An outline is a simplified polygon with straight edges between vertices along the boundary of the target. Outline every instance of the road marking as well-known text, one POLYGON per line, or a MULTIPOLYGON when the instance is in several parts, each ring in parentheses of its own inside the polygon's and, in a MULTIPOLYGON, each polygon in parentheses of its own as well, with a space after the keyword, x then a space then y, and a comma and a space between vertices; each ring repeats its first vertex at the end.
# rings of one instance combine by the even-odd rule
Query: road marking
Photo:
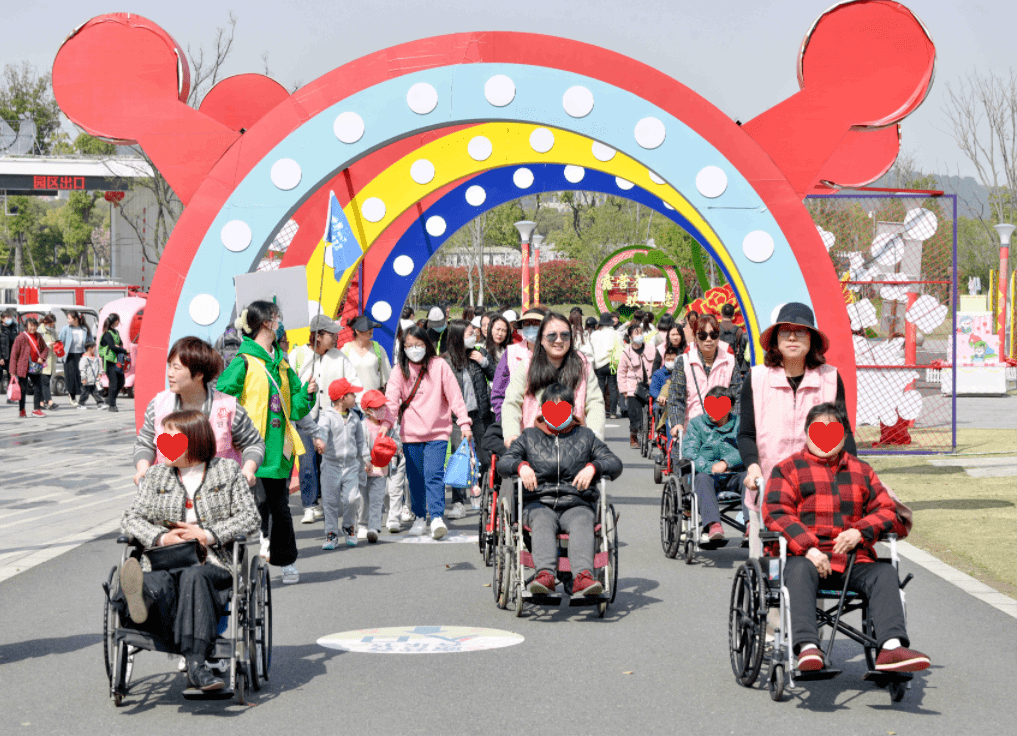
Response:
POLYGON ((348 631, 329 635, 316 640, 319 645, 328 648, 361 653, 408 654, 454 653, 476 651, 512 646, 524 642, 524 637, 513 632, 493 629, 453 626, 408 626, 348 631))
POLYGON ((414 537, 406 536, 399 540, 399 543, 420 544, 447 544, 466 543, 477 544, 479 541, 479 535, 458 531, 448 531, 442 539, 438 540, 433 539, 429 534, 414 537))
MULTIPOLYGON (((86 504, 72 506, 58 511, 48 511, 49 507, 40 507, 47 512, 41 517, 37 516, 18 520, 7 524, 0 525, 0 530, 7 529, 28 522, 38 520, 43 517, 49 520, 50 517, 73 511, 77 512, 83 509, 102 504, 106 504, 116 500, 135 495, 135 490, 130 492, 110 497, 105 498, 86 504)), ((110 490, 117 490, 124 487, 133 486, 133 482, 122 486, 115 486, 110 490)), ((66 503, 74 499, 68 499, 57 503, 66 503)), ((24 511, 37 511, 41 509, 37 508, 35 509, 29 509, 24 511)))

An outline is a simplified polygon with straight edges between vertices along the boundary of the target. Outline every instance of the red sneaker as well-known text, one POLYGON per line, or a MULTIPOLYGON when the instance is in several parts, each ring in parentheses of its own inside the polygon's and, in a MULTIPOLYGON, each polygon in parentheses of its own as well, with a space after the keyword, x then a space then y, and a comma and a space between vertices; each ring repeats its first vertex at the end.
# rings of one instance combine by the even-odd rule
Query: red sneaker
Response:
POLYGON ((711 542, 723 540, 725 537, 722 525, 719 523, 714 523, 709 526, 708 533, 709 539, 711 542))
POLYGON ((21 410, 19 413, 19 417, 22 418, 27 418, 27 414, 25 410, 21 410))
POLYGON ((530 583, 528 587, 529 592, 533 594, 548 594, 554 591, 556 584, 555 576, 548 570, 541 570, 530 583))
POLYGON ((824 662, 821 650, 816 647, 812 647, 807 649, 803 649, 799 654, 797 662, 799 672, 810 672, 822 670, 824 667, 824 662))
POLYGON ((588 570, 584 570, 576 577, 573 583, 572 595, 594 596, 602 594, 604 589, 602 583, 597 580, 588 570))
POLYGON ((881 651, 876 660, 876 670, 890 672, 914 672, 927 669, 931 664, 928 656, 905 647, 899 647, 895 649, 881 651))
POLYGON ((32 416, 39 417, 45 417, 46 415, 45 413, 40 410, 35 410, 32 412, 32 416))

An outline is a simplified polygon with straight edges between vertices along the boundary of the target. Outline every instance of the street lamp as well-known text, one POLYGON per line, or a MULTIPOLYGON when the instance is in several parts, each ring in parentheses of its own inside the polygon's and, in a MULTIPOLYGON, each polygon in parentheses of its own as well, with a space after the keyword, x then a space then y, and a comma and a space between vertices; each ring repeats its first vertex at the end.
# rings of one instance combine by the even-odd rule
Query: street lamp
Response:
POLYGON ((537 224, 532 221, 519 221, 514 224, 520 234, 522 243, 521 277, 522 309, 524 313, 529 307, 529 248, 531 236, 537 224))
POLYGON ((1016 228, 1011 224, 999 224, 993 227, 999 235, 1001 243, 1000 254, 1000 266, 997 299, 998 310, 997 323, 997 329, 999 337, 999 352, 1001 359, 1008 355, 1006 348, 1006 332, 1008 263, 1009 247, 1011 236, 1016 228))
POLYGON ((531 239, 534 247, 534 271, 533 300, 534 304, 540 305, 540 277, 539 273, 540 267, 540 248, 546 237, 539 234, 534 234, 531 239))

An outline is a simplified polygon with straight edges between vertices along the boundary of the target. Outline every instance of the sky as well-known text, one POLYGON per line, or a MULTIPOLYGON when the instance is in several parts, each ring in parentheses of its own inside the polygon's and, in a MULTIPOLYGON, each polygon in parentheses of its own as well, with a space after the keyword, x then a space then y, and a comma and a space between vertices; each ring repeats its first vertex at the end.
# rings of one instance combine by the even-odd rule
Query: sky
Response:
MULTIPOLYGON (((217 26, 226 24, 231 9, 238 18, 234 48, 225 73, 264 72, 263 54, 267 51, 270 75, 286 87, 306 83, 360 56, 414 39, 463 31, 509 30, 561 36, 607 48, 657 68, 696 91, 731 117, 746 122, 797 91, 796 56, 806 30, 834 0, 718 0, 692 3, 687 0, 517 0, 350 0, 338 3, 303 0, 227 0, 123 1, 115 5, 87 0, 5 0, 0 33, 0 64, 25 60, 47 71, 62 41, 80 23, 105 12, 132 11, 159 23, 184 47, 210 46, 217 26)), ((958 85, 969 71, 1007 73, 1013 65, 1013 46, 1017 24, 1017 4, 1011 0, 911 0, 905 4, 925 23, 937 47, 936 80, 925 103, 903 122, 903 150, 912 153, 924 173, 974 175, 974 169, 955 144, 946 112, 946 84, 958 85)))

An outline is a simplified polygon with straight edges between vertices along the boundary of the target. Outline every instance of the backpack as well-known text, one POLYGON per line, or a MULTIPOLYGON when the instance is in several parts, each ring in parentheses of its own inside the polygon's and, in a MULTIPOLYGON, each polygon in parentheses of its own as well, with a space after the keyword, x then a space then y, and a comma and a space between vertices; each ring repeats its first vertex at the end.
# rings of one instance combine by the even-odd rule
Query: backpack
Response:
POLYGON ((748 364, 744 356, 746 344, 744 329, 734 325, 733 329, 727 328, 722 328, 719 336, 719 340, 727 343, 732 349, 736 362, 736 369, 744 373, 748 368, 748 364))
POLYGON ((228 366, 236 356, 242 343, 241 338, 236 328, 231 325, 225 331, 217 340, 214 347, 223 359, 224 365, 228 366))

